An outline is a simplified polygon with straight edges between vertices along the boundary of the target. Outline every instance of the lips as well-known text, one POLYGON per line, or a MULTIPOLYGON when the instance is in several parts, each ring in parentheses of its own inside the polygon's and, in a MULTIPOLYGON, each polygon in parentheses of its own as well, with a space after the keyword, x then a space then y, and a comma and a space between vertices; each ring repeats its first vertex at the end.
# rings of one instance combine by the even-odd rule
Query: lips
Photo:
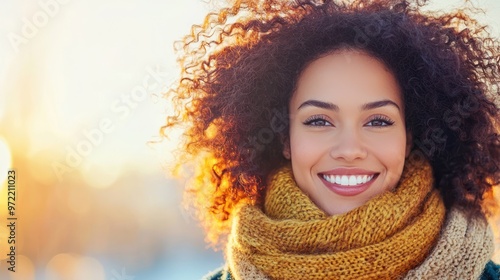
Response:
POLYGON ((355 169, 339 168, 337 169, 322 173, 319 173, 318 176, 328 189, 339 195, 346 196, 352 196, 357 195, 367 190, 376 179, 379 173, 371 171, 360 169, 355 169))
POLYGON ((328 182, 344 186, 353 186, 360 185, 366 183, 371 180, 372 180, 375 175, 376 174, 366 175, 332 175, 322 174, 323 178, 328 182))

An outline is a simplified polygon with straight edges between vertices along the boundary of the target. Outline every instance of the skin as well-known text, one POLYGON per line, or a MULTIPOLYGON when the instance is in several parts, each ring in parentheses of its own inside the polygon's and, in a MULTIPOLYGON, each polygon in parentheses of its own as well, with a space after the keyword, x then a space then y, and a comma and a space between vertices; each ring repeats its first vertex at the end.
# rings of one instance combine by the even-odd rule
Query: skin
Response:
MULTIPOLYGON (((285 143, 284 156, 290 159, 295 179, 298 185, 318 207, 330 215, 342 214, 361 206, 374 197, 395 188, 401 176, 405 160, 411 148, 411 138, 406 129, 404 121, 404 106, 400 89, 394 75, 377 59, 361 51, 343 50, 323 56, 309 64, 299 76, 296 89, 289 103, 290 121, 290 133, 289 142, 285 143), (331 189, 332 183, 326 182, 323 175, 328 173, 341 176, 349 173, 373 175, 373 179, 364 184, 361 193, 340 194, 331 189)), ((350 191, 344 186, 339 186, 342 191, 350 191)))

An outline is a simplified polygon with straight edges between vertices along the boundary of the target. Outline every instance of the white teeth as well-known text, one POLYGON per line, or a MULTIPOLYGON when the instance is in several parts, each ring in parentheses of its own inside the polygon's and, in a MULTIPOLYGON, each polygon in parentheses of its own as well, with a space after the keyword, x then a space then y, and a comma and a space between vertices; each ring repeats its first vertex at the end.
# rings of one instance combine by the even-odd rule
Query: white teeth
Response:
POLYGON ((344 186, 354 186, 358 185, 363 184, 373 179, 374 175, 349 175, 351 176, 343 175, 328 175, 322 174, 323 178, 327 181, 331 183, 333 183, 344 186))
POLYGON ((348 177, 344 175, 345 176, 341 176, 341 180, 340 185, 348 185, 349 183, 348 177))
POLYGON ((357 184, 356 181, 356 176, 352 175, 350 176, 349 177, 349 185, 352 186, 356 185, 357 184))

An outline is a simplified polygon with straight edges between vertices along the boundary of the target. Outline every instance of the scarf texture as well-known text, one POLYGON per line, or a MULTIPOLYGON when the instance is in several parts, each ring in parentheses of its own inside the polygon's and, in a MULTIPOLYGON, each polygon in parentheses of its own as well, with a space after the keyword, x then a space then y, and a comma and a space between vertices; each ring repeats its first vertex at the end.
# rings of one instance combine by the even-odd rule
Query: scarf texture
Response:
POLYGON ((395 189, 373 198, 364 205, 342 215, 329 216, 317 207, 297 186, 289 166, 281 168, 270 178, 263 208, 251 205, 243 205, 235 215, 226 254, 229 269, 233 278, 238 280, 261 279, 477 279, 491 256, 493 248, 493 236, 484 220, 469 220, 459 211, 451 210, 445 222, 445 206, 437 190, 433 188, 432 171, 429 162, 421 160, 407 160, 399 185, 395 189))

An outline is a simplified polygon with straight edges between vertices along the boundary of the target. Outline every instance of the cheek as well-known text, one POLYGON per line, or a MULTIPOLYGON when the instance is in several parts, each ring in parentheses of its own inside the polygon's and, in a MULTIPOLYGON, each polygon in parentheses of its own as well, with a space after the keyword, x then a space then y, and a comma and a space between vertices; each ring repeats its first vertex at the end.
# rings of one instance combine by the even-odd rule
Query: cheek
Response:
POLYGON ((328 148, 325 142, 325 137, 320 134, 316 133, 311 133, 299 128, 290 130, 290 148, 292 159, 292 164, 304 167, 308 166, 310 167, 316 162, 327 152, 328 148))
POLYGON ((386 154, 388 158, 393 157, 398 162, 402 156, 404 158, 406 151, 406 131, 404 127, 398 127, 390 131, 385 132, 377 133, 366 134, 365 138, 367 145, 373 151, 378 153, 382 155, 386 154))
POLYGON ((301 133, 297 131, 294 133, 292 130, 290 137, 290 147, 292 164, 297 165, 307 165, 311 161, 314 156, 315 152, 315 146, 313 140, 308 137, 305 137, 304 133, 301 133))
POLYGON ((406 142, 401 138, 383 138, 381 139, 376 139, 372 140, 370 145, 373 152, 377 154, 381 157, 387 159, 384 161, 400 162, 402 157, 404 159, 406 151, 406 142), (394 160, 389 160, 392 158, 394 160))
POLYGON ((313 169, 324 154, 324 150, 321 144, 320 146, 316 138, 309 133, 305 133, 304 131, 291 129, 290 132, 290 140, 291 162, 293 172, 295 180, 300 188, 306 193, 308 193, 312 190, 314 183, 312 182, 313 178, 313 169))
POLYGON ((386 137, 374 138, 371 145, 371 151, 379 161, 385 167, 386 171, 386 188, 390 189, 396 186, 401 176, 405 161, 406 147, 406 133, 397 133, 397 135, 393 135, 390 137, 386 137))

